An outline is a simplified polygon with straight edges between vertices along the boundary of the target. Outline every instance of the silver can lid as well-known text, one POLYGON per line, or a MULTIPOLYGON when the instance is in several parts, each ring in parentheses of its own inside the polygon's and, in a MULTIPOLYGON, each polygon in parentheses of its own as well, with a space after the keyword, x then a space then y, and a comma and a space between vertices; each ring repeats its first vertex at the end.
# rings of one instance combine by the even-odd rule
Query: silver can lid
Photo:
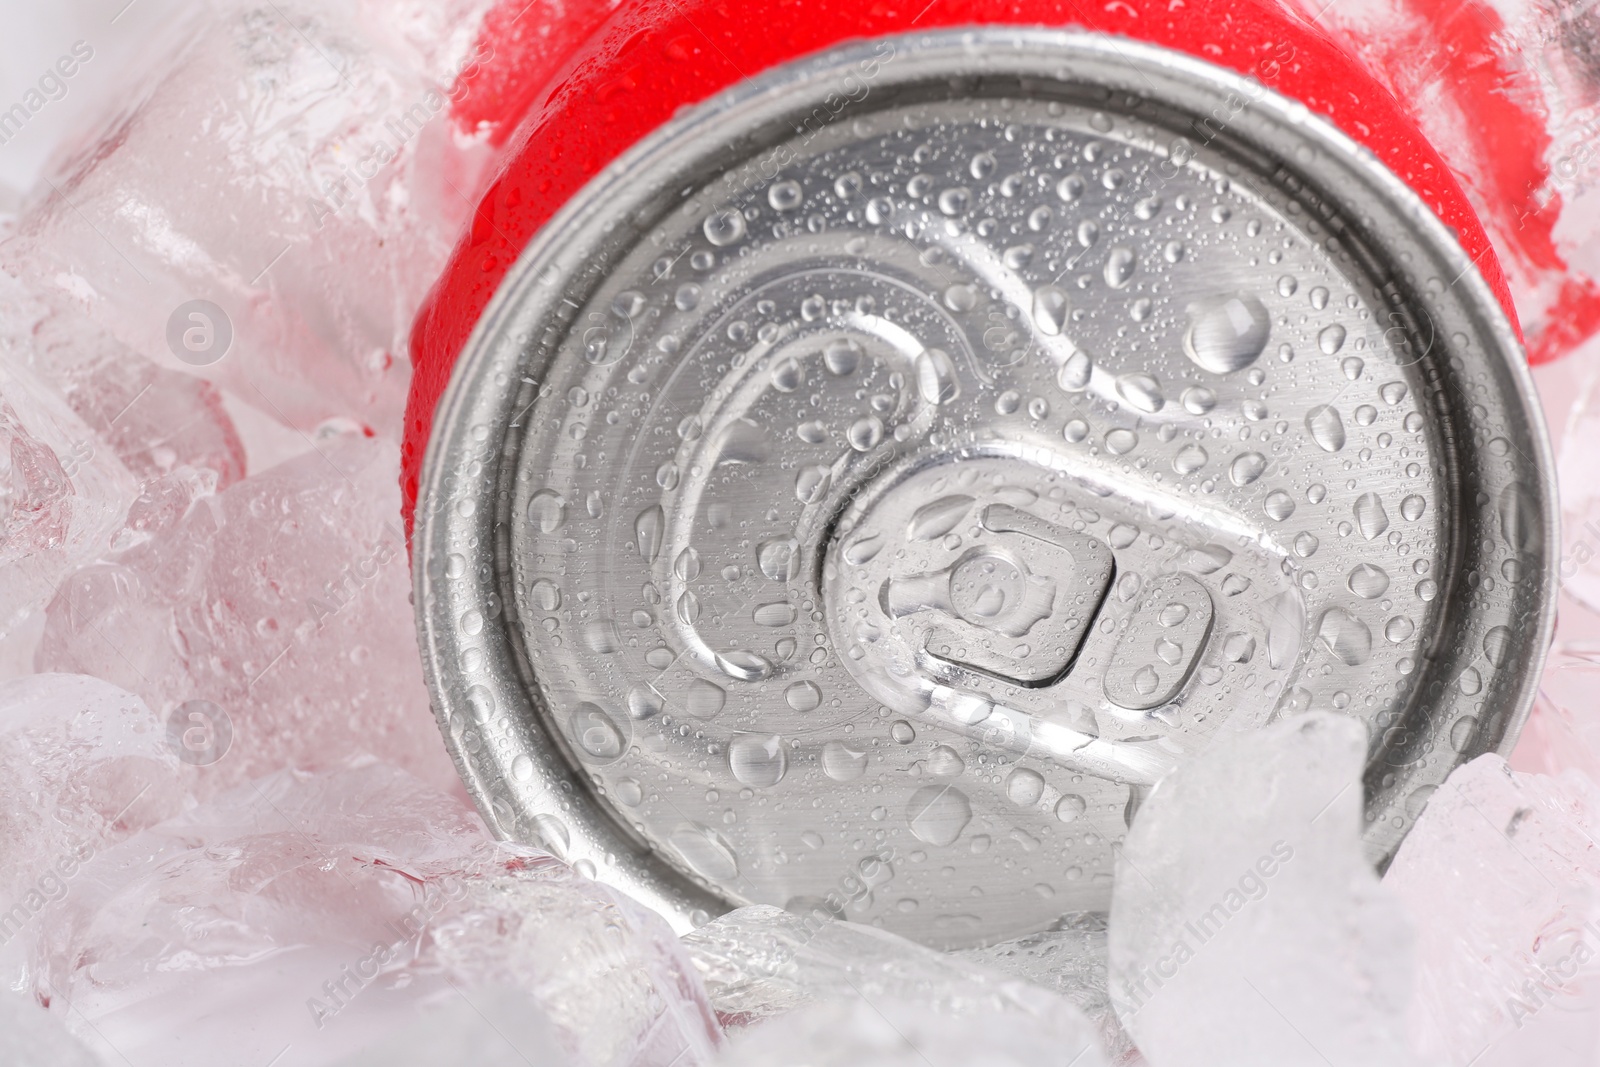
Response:
POLYGON ((542 845, 688 925, 737 903, 823 909, 947 948, 1018 936, 1108 904, 1113 851, 1145 792, 1175 765, 1234 734, 1311 708, 1336 709, 1370 727, 1366 842, 1381 864, 1452 767, 1516 737, 1553 625, 1555 511, 1548 446, 1518 343, 1488 288, 1447 231, 1397 178, 1318 117, 1242 78, 1148 45, 1078 33, 990 29, 893 38, 839 49, 765 74, 691 110, 611 165, 534 239, 478 326, 442 403, 425 470, 416 555, 419 625, 442 728, 468 784, 500 834, 542 845))

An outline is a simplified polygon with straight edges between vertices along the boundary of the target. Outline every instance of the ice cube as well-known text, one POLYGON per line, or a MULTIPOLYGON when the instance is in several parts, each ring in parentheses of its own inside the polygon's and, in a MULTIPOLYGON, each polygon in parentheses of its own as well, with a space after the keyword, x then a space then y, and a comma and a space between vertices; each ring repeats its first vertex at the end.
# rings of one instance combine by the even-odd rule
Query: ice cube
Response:
POLYGON ((85 322, 76 311, 56 311, 42 320, 34 338, 33 364, 41 376, 62 393, 72 409, 112 451, 144 487, 185 467, 210 474, 214 489, 224 489, 245 475, 245 449, 214 385, 186 374, 157 366, 85 322))
POLYGON ((516 988, 492 987, 457 992, 423 1011, 416 1021, 394 1036, 339 1062, 338 1067, 438 1067, 443 1064, 469 1064, 473 1067, 571 1067, 573 1061, 561 1049, 558 1036, 535 998, 516 988))
POLYGON ((1570 770, 1580 771, 1593 780, 1600 781, 1600 717, 1595 716, 1595 692, 1600 679, 1600 617, 1572 599, 1563 597, 1558 637, 1552 648, 1542 676, 1539 693, 1511 757, 1511 765, 1519 771, 1555 775, 1570 770))
POLYGON ((785 1016, 760 1023, 736 1037, 718 1067, 857 1067, 868 1064, 879 1067, 1036 1067, 1043 1064, 1100 1067, 1106 1062, 1092 1045, 1085 1045, 1080 1020, 1052 1014, 1035 1016, 1008 1011, 979 1010, 975 1014, 952 1016, 926 1002, 883 995, 813 1004, 785 1016))
POLYGON ((0 361, 0 663, 10 675, 24 665, 36 631, 29 626, 37 611, 52 600, 63 577, 80 565, 109 550, 137 493, 137 484, 119 460, 60 398, 19 364, 0 361))
POLYGON ((95 855, 44 919, 0 951, 10 977, 68 1016, 84 1041, 103 1055, 169 1065, 273 1062, 279 1067, 335 1062, 392 1035, 426 1006, 473 998, 485 986, 520 990, 549 1019, 567 1056, 591 1067, 693 1065, 708 1060, 721 1036, 687 956, 663 919, 536 850, 493 843, 465 805, 389 765, 369 761, 325 774, 282 772, 246 784, 95 855))
POLYGON ((583 1064, 663 1067, 704 1063, 721 1043, 721 1030, 693 963, 665 920, 620 893, 587 879, 544 853, 515 849, 497 865, 482 864, 477 877, 463 881, 464 896, 435 926, 411 970, 420 976, 443 974, 457 987, 481 984, 509 985, 532 992, 564 1035, 570 1052, 583 1064))
POLYGON ((99 1067, 99 1062, 90 1051, 71 1034, 58 1019, 27 998, 8 991, 0 992, 0 1062, 9 1067, 99 1067))
MULTIPOLYGON (((90 528, 64 542, 65 552, 33 552, 31 560, 13 560, 14 580, 1 589, 0 678, 28 671, 46 607, 62 577, 76 566, 114 548, 125 548, 176 520, 192 501, 238 479, 244 472, 244 451, 215 387, 189 376, 163 370, 125 349, 74 312, 52 309, 33 287, 0 274, 0 358, 12 374, 5 392, 11 419, 27 423, 9 450, 35 519, 69 511, 90 528), (57 488, 64 498, 56 507, 42 499, 57 488)), ((35 523, 34 532, 48 542, 60 540, 60 529, 35 523)), ((14 553, 31 547, 24 536, 10 546, 14 553)))
MULTIPOLYGON (((1591 1067, 1600 1059, 1600 981, 1588 964, 1566 980, 1557 975, 1535 985, 1532 997, 1526 988, 1506 999, 1519 1013, 1515 1029, 1487 1046, 1469 1067, 1591 1067)), ((1589 923, 1600 916, 1591 910, 1589 923)), ((1587 946, 1594 949, 1592 937, 1587 946)), ((1447 1027, 1450 1020, 1441 1020, 1447 1027)))
POLYGON ((1558 472, 1562 518, 1562 552, 1559 577, 1563 591, 1583 604, 1591 612, 1600 612, 1600 342, 1596 342, 1595 350, 1576 360, 1545 371, 1541 378, 1551 380, 1552 387, 1565 386, 1568 409, 1563 420, 1552 419, 1561 435, 1558 472))
POLYGON ((1099 1062, 1097 1034, 1092 1023, 1067 999, 954 956, 935 951, 874 927, 837 920, 820 909, 800 916, 765 904, 737 909, 689 933, 683 940, 724 1025, 739 1029, 820 1001, 857 1000, 876 1005, 885 1000, 918 1004, 940 1017, 965 1020, 970 1030, 992 1029, 1013 1016, 1024 1027, 1032 1020, 1045 1020, 1059 1040, 1056 1053, 1065 1063, 1082 1054, 1081 1063, 1099 1062))
POLYGON ((1510 760, 1515 769, 1554 775, 1573 768, 1600 782, 1600 719, 1593 714, 1594 683, 1600 680, 1600 492, 1597 488, 1596 446, 1600 444, 1600 342, 1599 338, 1573 357, 1539 368, 1535 376, 1559 459, 1562 553, 1558 562, 1559 628, 1541 679, 1540 693, 1510 760))
POLYGON ((1082 913, 1062 918, 1052 929, 987 947, 956 950, 949 955, 1040 986, 1066 997, 1097 1025, 1102 1045, 1112 1063, 1127 1062, 1136 1055, 1132 1042, 1117 1020, 1108 992, 1106 916, 1095 913, 1082 913))
POLYGON ((88 858, 132 833, 179 812, 184 798, 184 783, 177 773, 181 767, 162 724, 141 699, 107 682, 83 676, 43 673, 0 684, 0 875, 0 899, 11 901, 10 910, 0 916, 0 938, 11 939, 51 901, 59 899, 88 858))
MULTIPOLYGON (((1600 828, 1600 787, 1574 771, 1558 777, 1516 773, 1492 753, 1459 768, 1434 794, 1390 867, 1384 882, 1409 910, 1417 931, 1418 1011, 1415 1021, 1419 1047, 1454 1063, 1560 1063, 1533 1053, 1537 1043, 1573 1025, 1594 1035, 1600 1011, 1600 851, 1594 839, 1600 828)), ((1564 1062, 1593 1064, 1600 1049, 1591 1039, 1582 1056, 1564 1062)))
POLYGON ((147 542, 71 575, 52 603, 35 662, 38 669, 93 674, 137 692, 162 719, 181 718, 194 745, 182 757, 206 769, 210 789, 290 766, 310 769, 335 765, 352 753, 367 752, 405 767, 439 788, 459 788, 430 711, 415 640, 406 552, 398 518, 397 450, 391 442, 347 434, 318 442, 316 450, 246 479, 213 497, 203 497, 176 523, 147 542))
POLYGON ((1403 1024, 1410 990, 1410 938, 1400 906, 1385 893, 1360 846, 1366 733, 1359 721, 1327 713, 1309 713, 1255 731, 1227 734, 1160 784, 1140 810, 1118 858, 1109 933, 1111 994, 1125 1026, 1153 1067, 1222 1064, 1412 1064, 1403 1024))
MULTIPOLYGON (((370 36, 383 54, 389 55, 430 83, 452 89, 465 67, 471 71, 494 59, 491 45, 482 39, 485 14, 497 7, 514 17, 526 9, 503 0, 346 0, 351 20, 370 36)), ((550 32, 555 28, 542 24, 541 11, 528 12, 529 30, 550 32)))
POLYGON ((374 2, 282 2, 197 5, 172 56, 150 56, 151 84, 98 143, 77 154, 23 215, 0 257, 11 274, 39 278, 125 345, 166 368, 207 378, 281 421, 309 432, 328 419, 343 418, 397 434, 409 377, 404 346, 414 312, 474 204, 470 198, 490 150, 450 131, 449 80, 466 55, 485 2, 457 2, 424 17, 424 4, 399 5, 395 22, 374 2), (441 33, 443 18, 464 20, 441 33))

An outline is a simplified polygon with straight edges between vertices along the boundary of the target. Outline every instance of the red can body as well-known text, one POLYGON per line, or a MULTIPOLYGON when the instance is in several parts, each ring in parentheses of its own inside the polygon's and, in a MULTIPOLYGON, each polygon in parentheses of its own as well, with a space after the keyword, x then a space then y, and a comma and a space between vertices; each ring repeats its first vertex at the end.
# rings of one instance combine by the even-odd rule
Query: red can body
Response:
POLYGON ((543 4, 508 4, 492 13, 483 30, 492 59, 474 69, 475 91, 462 94, 457 120, 472 126, 490 125, 505 142, 504 162, 414 325, 411 350, 414 369, 403 454, 403 503, 409 528, 434 411, 462 348, 506 273, 539 228, 605 166, 686 107, 776 65, 847 41, 926 30, 989 24, 1085 29, 1145 40, 1230 69, 1300 102, 1370 149, 1451 227, 1515 324, 1511 295, 1490 240, 1455 174, 1385 87, 1315 25, 1266 0, 1112 0, 1094 6, 1063 0, 646 0, 607 11, 597 3, 570 5, 548 35, 534 20, 550 17, 543 4))

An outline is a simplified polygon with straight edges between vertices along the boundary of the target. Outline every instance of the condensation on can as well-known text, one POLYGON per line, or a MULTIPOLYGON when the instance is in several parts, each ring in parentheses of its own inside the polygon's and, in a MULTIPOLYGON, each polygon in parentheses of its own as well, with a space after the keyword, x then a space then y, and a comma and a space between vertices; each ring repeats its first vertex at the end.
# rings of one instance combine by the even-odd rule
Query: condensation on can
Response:
POLYGON ((766 73, 687 112, 607 168, 532 241, 481 321, 441 402, 425 466, 414 556, 424 656, 445 737, 485 815, 502 835, 539 845, 654 905, 682 928, 745 902, 824 910, 946 948, 1012 938, 1108 903, 1113 853, 1142 797, 1167 771, 1233 732, 1315 708, 1353 715, 1369 727, 1366 847, 1383 864, 1452 767, 1515 740, 1554 624, 1555 510, 1548 445, 1513 329, 1467 256, 1408 187, 1321 119, 1243 78, 1155 47, 1083 33, 993 28, 892 38, 843 47, 766 73))

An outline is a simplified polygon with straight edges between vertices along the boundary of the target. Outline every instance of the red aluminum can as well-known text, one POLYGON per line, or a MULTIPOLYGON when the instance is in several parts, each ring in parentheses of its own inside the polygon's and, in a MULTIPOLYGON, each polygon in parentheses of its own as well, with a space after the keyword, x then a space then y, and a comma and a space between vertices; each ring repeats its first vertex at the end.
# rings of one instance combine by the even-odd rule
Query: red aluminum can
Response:
POLYGON ((489 823, 645 900, 684 929, 731 905, 761 903, 847 915, 945 948, 1001 940, 1107 904, 1115 846, 1150 789, 1192 753, 1273 719, 1319 709, 1357 717, 1369 730, 1365 844, 1382 864, 1454 765, 1515 741, 1553 628, 1556 519, 1549 454, 1505 277, 1455 174, 1382 85, 1308 21, 1256 0, 1072 3, 671 2, 572 12, 552 44, 509 18, 469 102, 506 137, 504 163, 415 326, 404 474, 424 663, 446 741, 489 823))

